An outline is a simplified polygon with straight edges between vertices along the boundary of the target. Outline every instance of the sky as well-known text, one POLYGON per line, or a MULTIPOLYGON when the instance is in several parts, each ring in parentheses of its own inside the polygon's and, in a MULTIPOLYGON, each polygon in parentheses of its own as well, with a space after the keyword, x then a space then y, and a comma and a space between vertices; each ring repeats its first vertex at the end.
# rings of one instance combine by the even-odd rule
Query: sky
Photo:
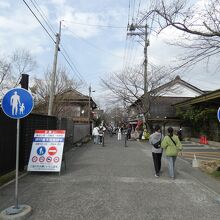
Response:
MULTIPOLYGON (((59 51, 58 58, 58 65, 64 65, 68 68, 71 77, 85 81, 85 85, 80 91, 87 96, 90 84, 93 92, 92 96, 102 109, 106 100, 105 93, 100 85, 100 78, 104 78, 109 74, 116 71, 120 71, 127 66, 131 66, 143 62, 144 52, 143 46, 139 43, 140 38, 127 36, 127 24, 143 16, 143 11, 146 9, 148 1, 142 0, 36 0, 28 0, 24 1, 20 0, 0 0, 0 57, 8 55, 17 49, 26 49, 33 55, 37 63, 37 68, 30 76, 30 80, 35 76, 41 77, 47 68, 52 68, 54 53, 54 46, 55 34, 59 29, 59 23, 61 20, 61 50, 66 56, 68 63, 59 51), (46 32, 28 8, 26 2, 40 20, 49 33, 46 32), (41 16, 42 15, 49 25, 49 28, 41 16)), ((164 65, 169 64, 180 50, 165 43, 174 32, 168 29, 158 36, 153 35, 149 35, 150 45, 148 48, 148 54, 149 62, 160 65, 164 65)), ((188 72, 182 72, 180 75, 182 79, 203 90, 212 90, 219 89, 219 85, 220 75, 212 68, 206 68, 205 64, 199 64, 192 70, 188 72)))

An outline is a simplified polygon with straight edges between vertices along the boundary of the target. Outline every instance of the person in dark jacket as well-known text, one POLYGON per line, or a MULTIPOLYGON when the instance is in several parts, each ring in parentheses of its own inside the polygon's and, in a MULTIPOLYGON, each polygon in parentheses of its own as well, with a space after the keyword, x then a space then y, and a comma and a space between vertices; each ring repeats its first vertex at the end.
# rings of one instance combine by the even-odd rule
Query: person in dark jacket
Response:
POLYGON ((161 159, 163 151, 163 149, 161 147, 161 142, 163 138, 163 136, 161 132, 161 127, 158 125, 156 125, 154 129, 154 133, 150 135, 149 140, 149 142, 152 146, 152 155, 154 164, 155 172, 155 177, 159 177, 161 169, 161 159))

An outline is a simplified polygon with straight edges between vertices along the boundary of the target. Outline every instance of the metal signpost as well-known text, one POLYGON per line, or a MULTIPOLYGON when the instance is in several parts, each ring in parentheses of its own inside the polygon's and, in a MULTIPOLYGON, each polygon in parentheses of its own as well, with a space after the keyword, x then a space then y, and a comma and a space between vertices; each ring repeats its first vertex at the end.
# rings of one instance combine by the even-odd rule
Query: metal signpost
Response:
POLYGON ((28 209, 26 205, 18 205, 18 182, 19 162, 19 138, 20 122, 20 118, 23 118, 27 116, 32 111, 33 107, 34 104, 32 95, 28 91, 28 90, 21 88, 16 88, 9 90, 4 96, 2 100, 2 108, 5 114, 9 117, 13 119, 17 119, 17 127, 16 148, 16 165, 15 186, 15 206, 10 207, 5 210, 6 215, 15 215, 20 213, 24 211, 24 209, 28 209))

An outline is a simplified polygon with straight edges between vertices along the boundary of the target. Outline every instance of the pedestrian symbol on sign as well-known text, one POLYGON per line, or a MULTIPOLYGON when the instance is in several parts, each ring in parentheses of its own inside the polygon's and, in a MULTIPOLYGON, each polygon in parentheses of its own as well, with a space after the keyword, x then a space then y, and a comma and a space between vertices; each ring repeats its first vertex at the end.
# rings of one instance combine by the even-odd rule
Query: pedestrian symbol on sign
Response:
POLYGON ((9 90, 4 96, 2 100, 2 108, 5 114, 10 117, 16 119, 24 118, 26 116, 32 111, 33 105, 33 98, 31 94, 26 90, 22 88, 16 88, 9 90))
POLYGON ((44 155, 46 151, 46 148, 44 146, 40 146, 37 150, 37 154, 40 155, 44 155))
MULTIPOLYGON (((17 90, 16 92, 15 90, 14 95, 12 95, 10 100, 10 104, 12 107, 12 115, 17 115, 18 111, 18 106, 21 106, 20 97, 17 93, 17 90)), ((22 104, 24 105, 23 102, 22 104)))

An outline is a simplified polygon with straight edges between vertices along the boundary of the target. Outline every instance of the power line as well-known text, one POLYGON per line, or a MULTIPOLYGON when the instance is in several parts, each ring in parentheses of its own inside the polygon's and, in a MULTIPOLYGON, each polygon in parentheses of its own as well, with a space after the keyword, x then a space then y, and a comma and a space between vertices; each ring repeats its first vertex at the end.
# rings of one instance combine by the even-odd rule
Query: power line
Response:
POLYGON ((141 0, 139 2, 139 4, 137 13, 136 24, 138 20, 138 18, 140 11, 141 0))
POLYGON ((70 21, 65 20, 65 22, 70 23, 76 24, 79 25, 90 26, 94 27, 109 28, 118 28, 122 29, 123 27, 123 29, 127 27, 119 26, 106 25, 102 25, 90 24, 81 23, 70 21))
POLYGON ((46 32, 50 38, 51 38, 54 43, 56 43, 56 42, 45 27, 41 22, 39 19, 30 7, 25 0, 23 0, 23 1, 28 8, 37 20, 46 32))
POLYGON ((100 50, 113 56, 123 59, 123 57, 119 56, 109 52, 110 51, 108 51, 93 44, 88 41, 85 40, 76 35, 74 32, 67 27, 66 27, 68 31, 72 33, 75 37, 78 37, 76 38, 84 42, 97 49, 98 50, 100 50))
POLYGON ((130 14, 130 10, 131 6, 130 8, 131 2, 131 0, 129 0, 128 13, 128 24, 129 26, 130 14))
POLYGON ((30 0, 33 5, 40 15, 43 20, 44 20, 48 27, 52 32, 55 36, 56 34, 56 30, 55 32, 52 26, 49 22, 44 13, 38 4, 35 0, 31 1, 33 0, 30 0))
MULTIPOLYGON (((62 48, 64 52, 64 54, 61 50, 61 53, 73 72, 77 73, 78 78, 82 81, 85 81, 80 73, 77 69, 76 67, 70 58, 63 45, 61 45, 62 48)), ((46 17, 43 13, 42 11, 35 0, 34 1, 30 0, 35 8, 37 10, 41 17, 47 25, 51 31, 55 34, 55 32, 49 22, 45 17, 46 17)), ((39 19, 30 7, 25 0, 23 0, 23 1, 31 12, 35 17, 53 41, 55 43, 56 43, 53 38, 45 27, 41 22, 39 19)))
POLYGON ((63 48, 64 53, 61 51, 60 51, 62 55, 66 61, 67 63, 70 67, 73 72, 77 73, 77 76, 80 80, 85 82, 84 78, 83 77, 77 69, 75 65, 72 61, 69 56, 61 44, 62 50, 63 48))
POLYGON ((132 22, 134 20, 134 16, 135 10, 136 0, 134 0, 133 3, 133 9, 132 18, 132 22))

